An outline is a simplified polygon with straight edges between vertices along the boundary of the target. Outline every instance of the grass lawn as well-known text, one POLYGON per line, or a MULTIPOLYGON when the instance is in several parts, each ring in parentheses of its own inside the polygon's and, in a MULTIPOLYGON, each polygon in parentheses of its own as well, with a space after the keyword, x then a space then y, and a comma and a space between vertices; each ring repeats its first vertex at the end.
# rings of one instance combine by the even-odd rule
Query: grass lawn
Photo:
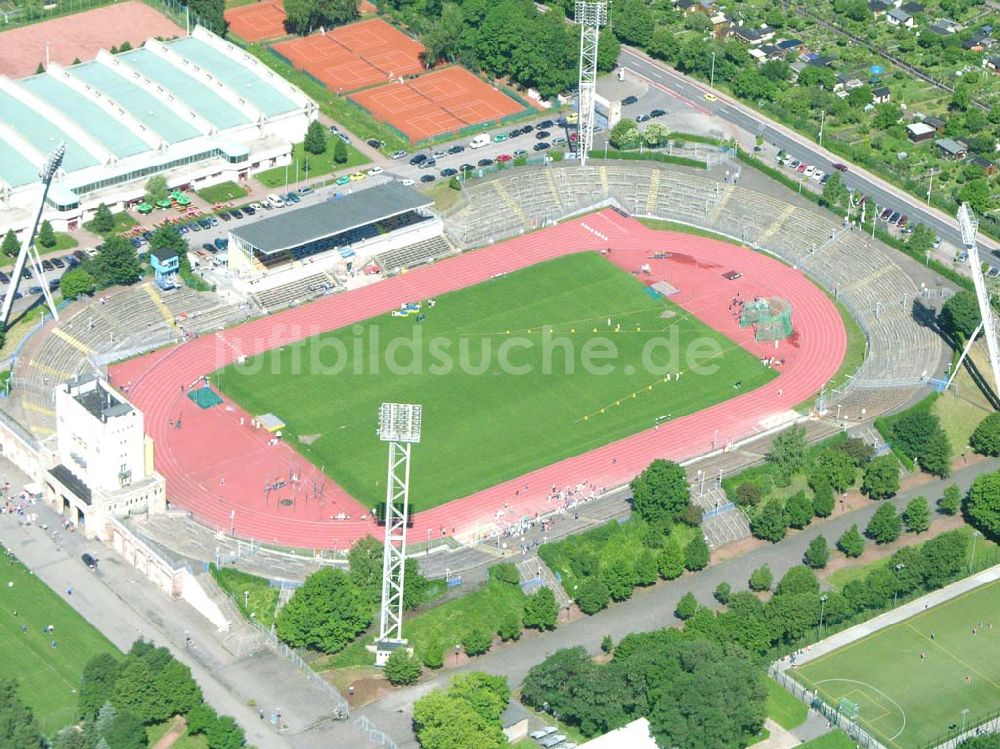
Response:
MULTIPOLYGON (((185 731, 172 745, 171 749, 208 749, 207 738, 203 735, 192 735, 185 731)), ((172 719, 161 723, 146 727, 148 746, 153 747, 169 730, 173 723, 172 719)))
POLYGON ((232 201, 245 197, 247 194, 246 190, 239 185, 231 181, 228 181, 196 190, 196 194, 205 201, 212 204, 232 201))
POLYGON ((83 668, 91 657, 103 652, 119 653, 111 643, 14 557, 6 555, 6 549, 0 548, 5 557, 0 563, 0 641, 0 675, 15 676, 19 684, 21 697, 32 709, 46 735, 50 735, 75 720, 77 691, 83 668), (42 632, 47 625, 54 625, 54 633, 42 632), (57 648, 51 648, 51 641, 56 641, 57 648))
POLYGON ((292 162, 288 167, 282 166, 260 172, 254 176, 264 186, 270 188, 284 187, 287 177, 289 184, 294 183, 297 175, 300 180, 320 178, 330 174, 335 171, 341 171, 369 163, 369 159, 359 151, 351 146, 347 146, 347 162, 339 165, 333 161, 336 137, 328 135, 326 152, 318 155, 305 152, 302 143, 296 143, 293 147, 292 162))
POLYGON ((63 252, 70 249, 76 248, 78 244, 77 240, 67 233, 59 232, 54 232, 56 242, 54 246, 50 247, 45 247, 39 244, 38 247, 39 252, 44 256, 52 253, 63 252))
POLYGON ((274 621, 280 592, 278 588, 272 587, 266 579, 231 568, 217 568, 214 564, 209 568, 218 585, 231 596, 245 618, 253 619, 266 628, 270 627, 274 621))
MULTIPOLYGON (((1000 556, 1000 546, 984 537, 978 537, 973 550, 973 529, 969 526, 963 526, 957 530, 967 536, 967 557, 975 573, 997 563, 1000 556)), ((874 562, 840 569, 830 575, 828 582, 836 589, 842 590, 845 585, 853 580, 862 578, 879 567, 883 567, 889 563, 889 556, 874 562)), ((932 507, 937 498, 929 498, 932 507)))
POLYGON ((446 211, 459 204, 461 200, 461 191, 452 189, 449 185, 450 179, 444 179, 433 184, 427 192, 434 200, 434 209, 439 212, 446 211))
MULTIPOLYGON (((968 443, 972 433, 981 420, 993 410, 989 402, 972 378, 967 367, 963 365, 962 369, 956 376, 951 388, 940 395, 931 408, 932 413, 938 416, 951 444, 953 455, 960 455, 969 450, 968 443)), ((969 355, 980 373, 990 372, 989 360, 978 344, 969 355)))
POLYGON ((889 747, 912 749, 923 746, 962 722, 962 711, 967 708, 970 728, 980 717, 995 710, 1000 698, 1000 619, 995 615, 1000 602, 1000 582, 988 584, 805 664, 792 672, 795 678, 811 688, 817 688, 829 704, 835 704, 843 697, 859 705, 858 721, 889 747))
POLYGON ((114 224, 112 229, 108 232, 99 232, 93 228, 93 220, 85 223, 84 228, 94 234, 106 236, 112 234, 117 234, 128 230, 137 224, 137 220, 128 213, 124 212, 113 213, 114 224))
POLYGON ((709 230, 700 228, 677 222, 666 220, 647 218, 638 218, 639 222, 650 228, 660 231, 670 231, 684 233, 708 238, 723 242, 730 245, 735 244, 743 246, 741 243, 723 235, 709 230))
POLYGON ((768 693, 766 704, 766 715, 787 730, 793 729, 805 722, 808 714, 808 707, 769 677, 766 681, 768 693))
POLYGON ((213 382, 251 413, 277 413, 285 422, 284 438, 361 502, 371 507, 384 499, 385 447, 372 432, 380 404, 385 401, 423 403, 422 443, 415 448, 410 500, 414 512, 432 507, 605 444, 651 426, 651 414, 687 415, 733 396, 732 382, 743 380, 743 393, 757 388, 775 375, 747 352, 665 299, 651 299, 643 285, 596 253, 583 253, 553 260, 440 297, 433 309, 425 304, 426 321, 386 315, 254 357, 213 374, 213 382), (695 339, 712 341, 718 350, 701 361, 719 368, 713 377, 688 375, 682 386, 664 375, 690 367, 670 358, 669 349, 684 353, 695 339), (584 362, 596 348, 614 354, 600 361, 601 374, 584 362), (673 339, 677 345, 649 347, 649 340, 673 339), (361 350, 357 361, 348 353, 361 350))
POLYGON ((856 744, 848 735, 841 730, 837 729, 820 737, 799 745, 798 749, 856 749, 856 744))

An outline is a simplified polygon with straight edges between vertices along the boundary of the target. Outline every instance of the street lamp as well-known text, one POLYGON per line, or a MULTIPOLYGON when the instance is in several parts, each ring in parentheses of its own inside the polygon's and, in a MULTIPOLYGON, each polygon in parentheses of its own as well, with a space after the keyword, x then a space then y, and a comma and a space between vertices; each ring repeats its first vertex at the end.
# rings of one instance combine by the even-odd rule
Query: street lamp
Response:
POLYGON ((456 644, 455 646, 455 650, 456 666, 458 663, 458 661, 461 647, 460 644, 456 644))
POLYGON ((820 628, 821 636, 823 630, 824 622, 825 604, 828 599, 828 595, 824 594, 820 596, 821 608, 819 624, 820 628))
POLYGON ((903 563, 899 563, 895 565, 896 575, 896 587, 894 595, 894 608, 897 606, 898 599, 900 571, 907 566, 903 563))
POLYGON ((716 54, 713 50, 711 57, 711 65, 710 82, 710 86, 714 88, 714 80, 715 60, 716 54))
POLYGON ((969 708, 963 708, 961 712, 962 714, 962 733, 964 734, 966 728, 967 716, 969 712, 969 708))
POLYGON ((244 591, 244 602, 245 608, 248 608, 248 605, 249 591, 244 591))
POLYGON ((973 532, 973 543, 971 549, 970 557, 968 567, 970 575, 972 573, 976 544, 976 539, 983 534, 977 530, 973 532))

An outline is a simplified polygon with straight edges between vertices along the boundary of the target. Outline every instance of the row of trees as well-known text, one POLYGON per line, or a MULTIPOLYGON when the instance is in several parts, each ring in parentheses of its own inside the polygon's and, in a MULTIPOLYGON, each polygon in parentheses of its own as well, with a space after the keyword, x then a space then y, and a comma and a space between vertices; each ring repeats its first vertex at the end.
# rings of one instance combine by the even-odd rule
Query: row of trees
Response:
POLYGON ((286 16, 285 27, 289 33, 305 35, 321 27, 328 28, 346 24, 358 19, 360 15, 357 0, 289 0, 283 4, 286 16))
POLYGON ((726 644, 668 629, 648 635, 629 635, 613 652, 613 661, 603 666, 593 662, 582 647, 560 650, 530 670, 523 684, 521 699, 525 704, 547 712, 591 737, 617 728, 641 716, 649 719, 650 731, 660 747, 732 749, 749 745, 761 729, 765 716, 766 690, 763 673, 746 650, 732 643, 726 644))

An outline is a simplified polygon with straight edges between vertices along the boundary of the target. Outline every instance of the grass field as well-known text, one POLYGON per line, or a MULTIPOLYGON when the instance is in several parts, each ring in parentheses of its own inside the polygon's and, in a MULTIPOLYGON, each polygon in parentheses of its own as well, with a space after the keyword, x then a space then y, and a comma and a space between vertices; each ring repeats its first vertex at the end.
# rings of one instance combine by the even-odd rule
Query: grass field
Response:
POLYGON ((270 628, 274 621, 280 593, 279 589, 270 585, 268 580, 229 567, 218 568, 213 564, 210 569, 212 575, 221 588, 230 595, 246 619, 253 619, 265 628, 270 628))
POLYGON ((800 682, 817 689, 828 702, 835 705, 842 697, 859 704, 859 721, 890 748, 917 749, 962 722, 962 710, 968 709, 968 724, 974 725, 977 718, 995 710, 1000 702, 1000 618, 996 614, 1000 601, 1000 581, 979 588, 799 667, 793 674, 800 682))
POLYGON ((294 183, 297 175, 300 180, 325 178, 334 172, 351 169, 371 162, 365 155, 352 146, 347 145, 347 162, 338 165, 333 158, 337 137, 327 135, 327 150, 322 154, 311 154, 304 151, 303 143, 293 144, 292 161, 287 167, 281 166, 260 172, 254 176, 264 186, 270 188, 283 188, 287 179, 289 184, 294 183))
POLYGON ((102 652, 117 652, 114 646, 57 595, 0 546, 0 674, 0 678, 11 676, 18 680, 21 698, 32 708, 44 732, 49 735, 74 721, 77 689, 83 669, 89 659, 102 652), (51 635, 42 631, 49 625, 55 626, 51 635), (56 641, 57 648, 51 648, 51 641, 56 641))
POLYGON ((805 722, 808 715, 808 709, 806 705, 769 677, 766 682, 768 692, 766 706, 766 715, 787 730, 793 729, 805 722))
POLYGON ((247 195, 246 189, 231 181, 226 181, 221 183, 199 189, 195 192, 200 198, 211 204, 227 202, 240 199, 247 195))
POLYGON ((803 744, 799 745, 798 749, 856 749, 856 744, 847 734, 838 729, 803 744))
POLYGON ((410 500, 414 510, 426 509, 648 428, 659 415, 683 416, 733 396, 733 382, 742 381, 745 393, 776 376, 746 351, 664 299, 652 299, 638 281, 597 254, 585 253, 552 260, 439 298, 433 308, 424 303, 425 321, 385 315, 356 326, 316 336, 296 345, 273 350, 213 374, 213 382, 251 413, 275 413, 288 424, 283 437, 360 501, 370 506, 384 497, 385 447, 374 435, 379 404, 386 401, 423 404, 422 443, 415 448, 410 500), (714 376, 692 374, 685 354, 695 339, 717 350, 701 363, 719 367, 714 376), (599 361, 604 373, 583 367, 584 353, 613 348, 616 355, 599 361), (679 361, 669 359, 668 347, 648 347, 649 340, 672 339, 679 361), (683 385, 663 374, 686 369, 683 385))

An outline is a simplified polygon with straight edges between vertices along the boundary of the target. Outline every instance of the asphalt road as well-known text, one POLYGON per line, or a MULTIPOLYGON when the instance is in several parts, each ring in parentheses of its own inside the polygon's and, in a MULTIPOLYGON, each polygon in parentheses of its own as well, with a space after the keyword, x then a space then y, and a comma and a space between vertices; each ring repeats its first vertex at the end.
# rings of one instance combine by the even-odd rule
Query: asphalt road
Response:
MULTIPOLYGON (((845 160, 829 152, 802 136, 732 100, 718 92, 681 74, 629 47, 624 47, 618 62, 631 74, 645 80, 652 87, 671 94, 691 107, 731 123, 753 134, 761 134, 765 140, 797 158, 831 173, 833 163, 845 163, 845 160), (704 95, 714 91, 717 101, 706 101, 704 95)), ((931 228, 944 240, 958 247, 962 246, 961 236, 955 219, 934 208, 926 206, 916 198, 849 163, 850 171, 843 175, 844 184, 867 195, 881 208, 892 208, 906 214, 912 223, 919 222, 931 228)), ((995 249, 997 244, 980 236, 979 241, 980 247, 987 250, 995 249)))

